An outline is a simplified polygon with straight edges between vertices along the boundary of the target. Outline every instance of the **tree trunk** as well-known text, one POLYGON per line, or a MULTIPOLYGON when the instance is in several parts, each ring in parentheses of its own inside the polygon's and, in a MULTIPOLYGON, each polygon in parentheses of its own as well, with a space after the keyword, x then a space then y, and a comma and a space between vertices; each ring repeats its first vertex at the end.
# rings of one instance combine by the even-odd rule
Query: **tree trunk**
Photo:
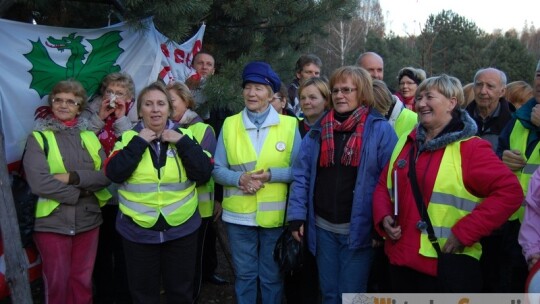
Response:
POLYGON ((4 245, 4 256, 6 264, 6 269, 5 278, 10 287, 12 303, 32 303, 31 291, 28 276, 28 261, 21 242, 19 228, 10 184, 11 186, 6 160, 4 138, 3 133, 0 133, 0 180, 1 186, 0 190, 2 198, 0 202, 0 229, 2 233, 2 241, 4 245))

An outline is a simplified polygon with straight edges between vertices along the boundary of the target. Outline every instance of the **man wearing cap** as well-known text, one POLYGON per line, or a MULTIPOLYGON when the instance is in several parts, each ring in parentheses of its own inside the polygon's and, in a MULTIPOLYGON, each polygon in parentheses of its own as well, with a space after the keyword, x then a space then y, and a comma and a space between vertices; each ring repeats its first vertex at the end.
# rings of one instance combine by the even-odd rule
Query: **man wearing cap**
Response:
MULTIPOLYGON (((524 231, 531 231, 530 225, 538 226, 538 219, 534 212, 535 207, 530 204, 535 201, 529 200, 528 188, 531 177, 540 164, 540 135, 540 60, 536 68, 534 80, 534 97, 529 100, 512 115, 512 118, 503 130, 499 138, 497 149, 497 153, 504 163, 517 175, 527 200, 527 209, 532 209, 524 215, 524 210, 523 205, 509 220, 518 219, 522 224, 519 241, 523 248, 527 262, 531 262, 537 252, 533 252, 536 247, 537 241, 534 242, 534 246, 523 241, 524 231)), ((522 272, 527 273, 525 261, 516 259, 505 262, 509 271, 506 276, 513 286, 517 284, 524 287, 525 279, 522 272)))
POLYGON ((300 138, 296 118, 279 115, 270 104, 274 93, 279 91, 282 81, 266 62, 251 62, 245 66, 242 76, 242 95, 246 106, 241 112, 226 119, 218 139, 213 175, 215 182, 223 185, 223 210, 222 219, 225 224, 236 274, 235 287, 237 303, 257 304, 258 283, 260 287, 262 303, 282 303, 283 282, 277 265, 272 256, 273 249, 282 230, 288 186, 292 179, 291 167, 300 148, 300 138))

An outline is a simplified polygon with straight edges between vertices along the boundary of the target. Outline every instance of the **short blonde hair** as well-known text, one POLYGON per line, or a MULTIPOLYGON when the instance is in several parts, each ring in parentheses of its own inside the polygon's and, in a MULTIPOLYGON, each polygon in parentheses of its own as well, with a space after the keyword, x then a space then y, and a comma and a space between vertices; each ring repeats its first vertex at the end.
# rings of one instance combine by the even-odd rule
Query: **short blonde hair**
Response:
POLYGON ((464 86, 463 87, 464 96, 465 100, 465 104, 461 107, 465 107, 469 104, 475 99, 474 88, 474 83, 469 83, 464 86))
POLYGON ((460 109, 465 104, 465 100, 462 86, 460 81, 456 77, 450 76, 446 74, 442 74, 438 76, 431 77, 423 81, 418 87, 416 91, 415 99, 418 99, 419 95, 424 92, 434 89, 436 90, 444 96, 449 99, 455 97, 457 101, 457 104, 453 111, 460 109))
POLYGON ((505 98, 517 108, 518 108, 529 100, 534 97, 533 90, 530 84, 524 81, 516 81, 509 83, 506 87, 505 98))
POLYGON ((192 94, 188 87, 184 83, 178 82, 173 82, 171 83, 170 83, 166 86, 167 90, 173 90, 185 103, 187 108, 192 110, 195 108, 196 104, 195 102, 192 94))
POLYGON ((165 94, 169 108, 169 117, 173 114, 173 109, 172 100, 169 92, 165 86, 162 82, 157 81, 152 83, 146 87, 140 92, 138 97, 137 100, 137 113, 140 118, 141 116, 141 111, 144 95, 151 91, 159 91, 165 94))
MULTIPOLYGON (((353 84, 356 88, 358 93, 357 95, 359 104, 367 106, 372 107, 374 103, 372 79, 368 71, 363 68, 356 66, 345 66, 335 70, 330 77, 329 86, 331 91, 337 82, 345 81, 349 78, 353 84)), ((333 105, 333 98, 332 103, 333 105)))
POLYGON ((326 81, 321 78, 317 77, 313 77, 300 82, 300 85, 298 91, 298 95, 300 95, 303 90, 307 87, 312 85, 315 86, 325 100, 325 110, 328 110, 330 108, 331 100, 331 92, 328 85, 326 81))
POLYGON ((393 100, 392 95, 387 86, 383 81, 375 79, 373 81, 374 107, 377 111, 383 115, 386 115, 390 109, 394 101, 393 100))

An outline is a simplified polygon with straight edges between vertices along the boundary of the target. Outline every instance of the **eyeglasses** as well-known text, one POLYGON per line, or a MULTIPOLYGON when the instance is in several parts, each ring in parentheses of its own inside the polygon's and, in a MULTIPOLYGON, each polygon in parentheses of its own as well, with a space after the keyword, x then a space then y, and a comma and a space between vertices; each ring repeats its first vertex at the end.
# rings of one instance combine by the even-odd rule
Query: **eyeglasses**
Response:
POLYGON ((333 88, 331 91, 332 95, 337 95, 340 91, 343 95, 347 95, 351 93, 352 92, 357 90, 357 88, 354 88, 344 87, 342 88, 333 88))
POLYGON ((73 106, 71 107, 77 106, 81 103, 72 99, 54 98, 52 100, 53 105, 54 104, 58 104, 58 105, 62 104, 66 104, 69 106, 73 106))
POLYGON ((399 86, 412 86, 417 84, 414 82, 401 82, 400 81, 399 86))
POLYGON ((116 92, 111 90, 107 90, 105 91, 106 95, 110 95, 111 96, 113 95, 117 97, 117 98, 121 98, 121 99, 126 96, 127 96, 127 94, 120 91, 116 91, 116 92))

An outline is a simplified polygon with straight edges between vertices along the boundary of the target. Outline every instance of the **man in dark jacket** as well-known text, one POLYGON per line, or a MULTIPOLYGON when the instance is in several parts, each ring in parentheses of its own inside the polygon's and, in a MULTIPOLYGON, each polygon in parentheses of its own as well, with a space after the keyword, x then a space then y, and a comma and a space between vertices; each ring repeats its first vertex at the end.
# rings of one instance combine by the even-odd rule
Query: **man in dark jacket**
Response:
MULTIPOLYGON (((519 220, 513 218, 505 223, 502 227, 496 230, 491 235, 481 239, 483 251, 480 261, 482 269, 484 292, 521 292, 527 272, 525 260, 520 254, 521 249, 517 241, 517 236, 520 225, 519 220)), ((507 78, 504 72, 494 68, 483 68, 476 72, 473 82, 473 89, 475 98, 466 108, 468 113, 475 121, 478 128, 477 135, 491 143, 493 150, 497 151, 499 136, 511 118, 510 104, 505 98, 507 78)))
POLYGON ((478 128, 477 135, 491 143, 494 151, 497 151, 498 138, 503 129, 511 118, 511 113, 509 103, 505 98, 505 94, 507 78, 504 72, 494 68, 485 68, 477 71, 474 78, 473 85, 473 89, 475 98, 466 108, 468 113, 475 121, 478 128))

